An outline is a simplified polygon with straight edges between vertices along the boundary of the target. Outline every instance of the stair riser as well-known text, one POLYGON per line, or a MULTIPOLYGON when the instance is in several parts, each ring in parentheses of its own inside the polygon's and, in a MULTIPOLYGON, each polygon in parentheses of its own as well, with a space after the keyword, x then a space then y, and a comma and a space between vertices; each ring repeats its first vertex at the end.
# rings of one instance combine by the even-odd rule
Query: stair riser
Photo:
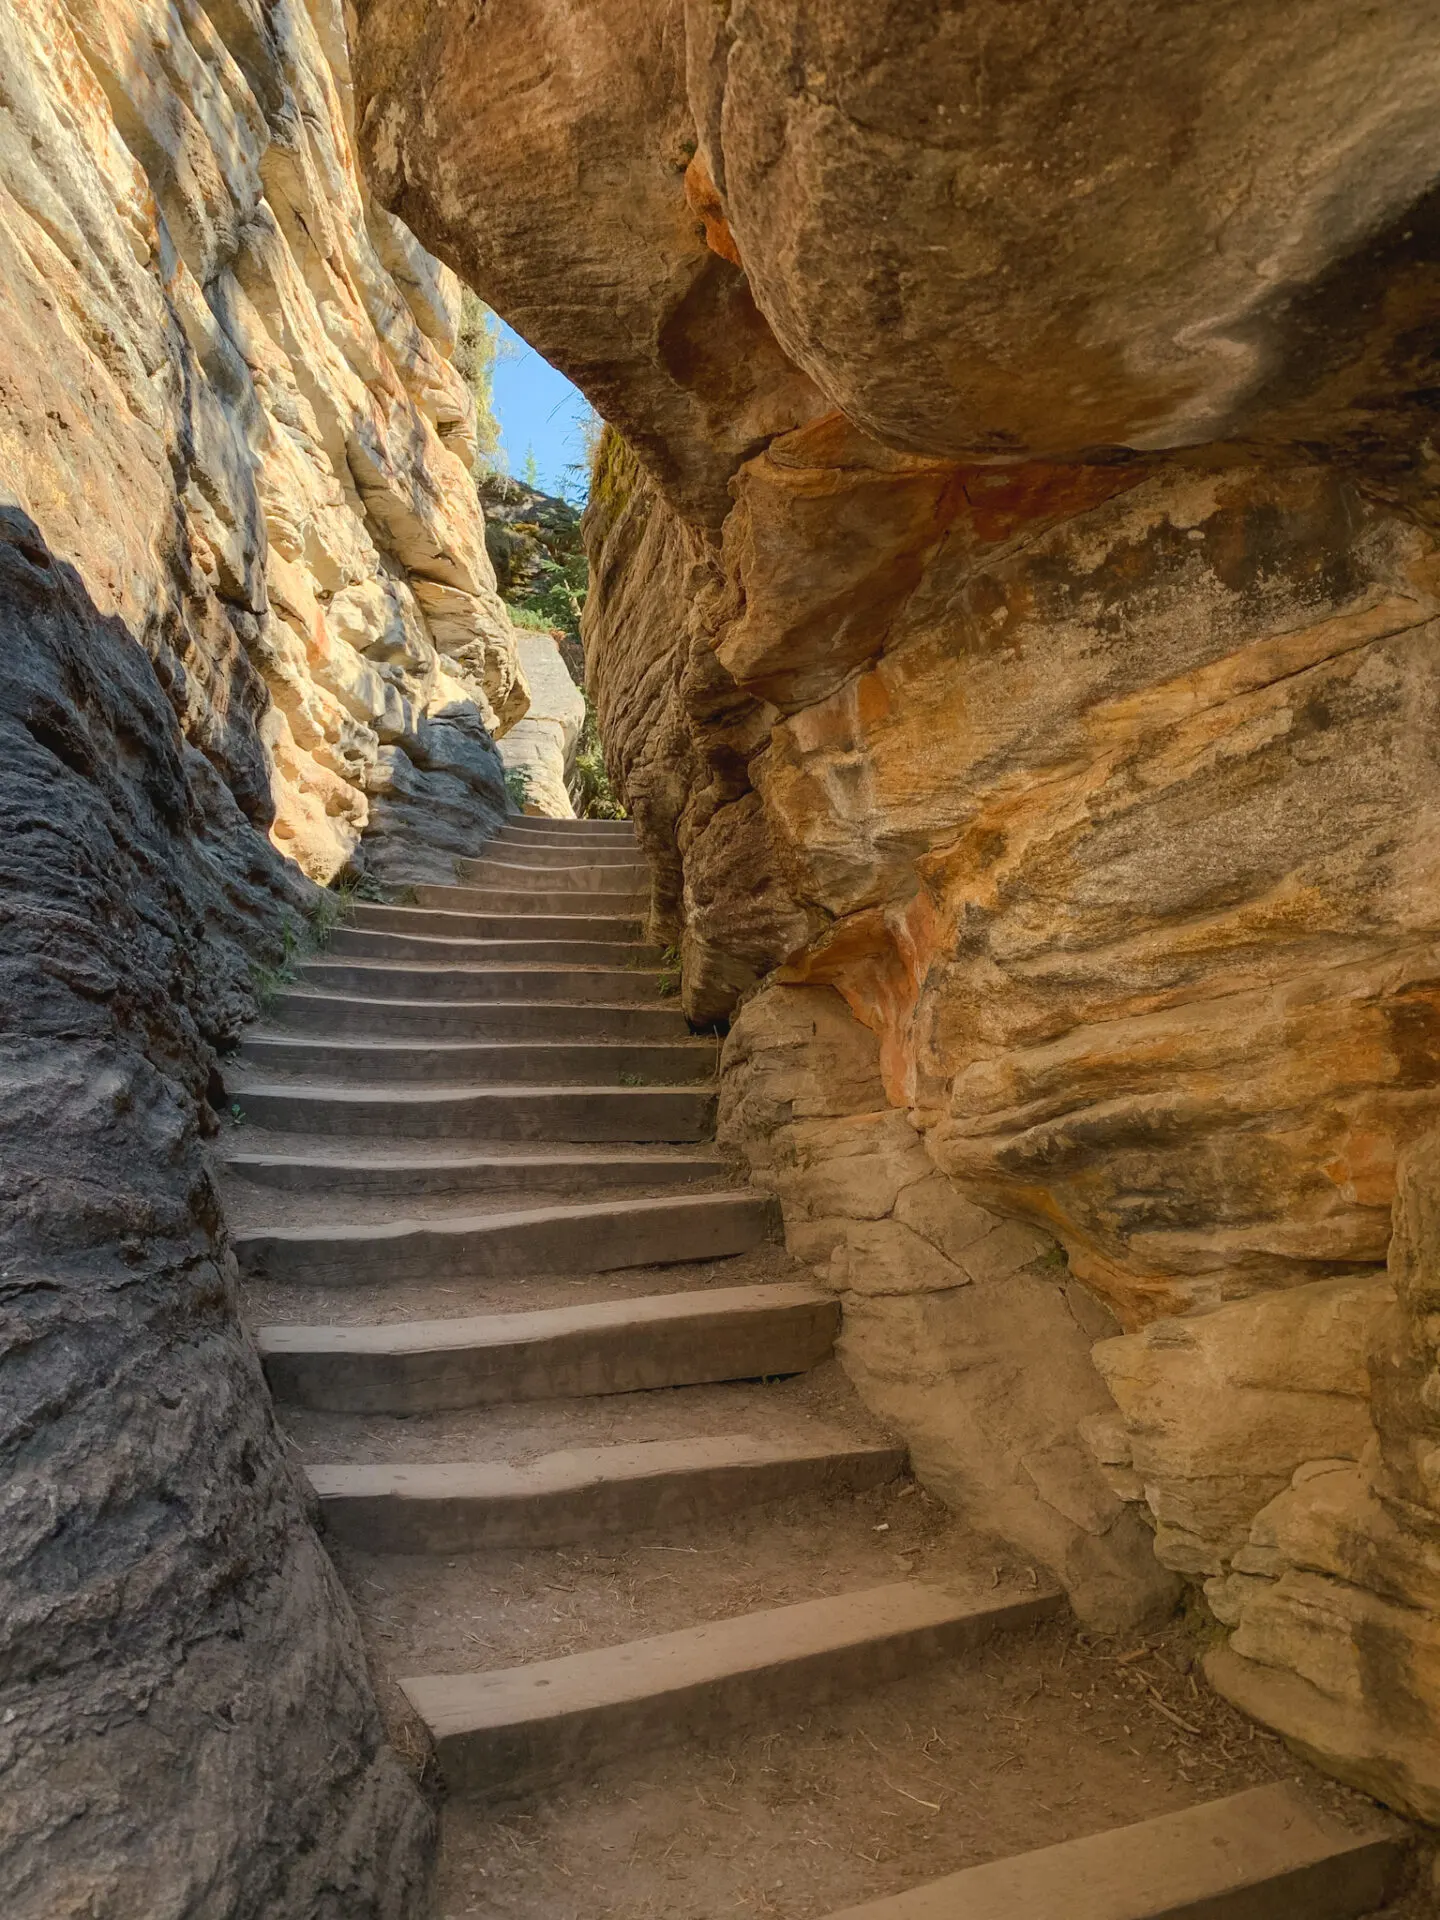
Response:
POLYGON ((363 933, 376 932, 433 938, 485 940, 523 938, 566 940, 598 940, 633 945, 643 941, 643 924, 634 913, 587 913, 583 896, 570 896, 558 912, 548 910, 549 895, 534 897, 548 905, 546 911, 493 913, 434 911, 411 908, 375 908, 355 918, 350 930, 363 933))
POLYGON ((839 1305, 827 1300, 746 1314, 572 1332, 503 1346, 400 1353, 265 1353, 264 1368, 273 1394, 279 1402, 318 1411, 365 1414, 409 1414, 448 1411, 557 1398, 599 1396, 801 1373, 829 1357, 839 1326, 839 1305))
POLYGON ((541 836, 581 839, 598 838, 605 839, 636 840, 635 822, 627 820, 575 819, 517 815, 509 816, 493 838, 541 836))
POLYGON ((237 1154, 228 1162, 239 1176, 257 1184, 297 1193, 358 1194, 381 1198, 508 1193, 571 1197, 637 1189, 680 1187, 723 1177, 727 1170, 723 1160, 677 1160, 636 1156, 596 1164, 579 1159, 529 1166, 521 1159, 505 1155, 456 1168, 430 1163, 399 1167, 378 1164, 349 1166, 329 1160, 308 1161, 237 1154))
POLYGON ((483 1040, 683 1040, 689 1036, 685 1019, 673 1002, 668 1006, 526 1005, 471 1005, 368 1002, 341 998, 286 994, 276 999, 269 1008, 270 1022, 288 1032, 343 1036, 446 1041, 483 1040))
POLYGON ((541 1001, 659 1003, 657 972, 641 968, 617 967, 512 969, 501 966, 488 968, 352 966, 337 962, 311 962, 296 968, 300 983, 328 992, 411 1001, 465 1002, 478 1005, 494 1002, 541 1001))
POLYGON ((435 886, 416 888, 417 902, 421 909, 445 913, 515 916, 600 916, 623 919, 642 927, 649 896, 631 892, 587 890, 579 895, 569 890, 496 889, 464 887, 444 888, 435 886))
POLYGON ((596 1274, 620 1268, 720 1259, 745 1252, 763 1243, 771 1229, 771 1207, 766 1199, 717 1195, 713 1206, 670 1215, 659 1202, 654 1213, 564 1219, 460 1232, 429 1228, 372 1239, 289 1239, 278 1233, 236 1233, 233 1242, 243 1271, 274 1281, 333 1286, 416 1283, 452 1279, 488 1280, 554 1274, 596 1274))
POLYGON ((380 960, 427 961, 441 967, 467 963, 517 966, 529 962, 571 967, 588 965, 621 968, 633 961, 639 967, 653 969, 660 957, 660 949, 636 944, 581 940, 533 940, 521 937, 479 941, 418 937, 340 928, 333 934, 329 950, 339 956, 380 960))
POLYGON ((617 1086, 628 1077, 643 1085, 687 1085, 707 1082, 714 1077, 717 1055, 713 1045, 691 1042, 673 1044, 620 1041, 590 1045, 579 1042, 531 1045, 496 1043, 448 1047, 442 1051, 421 1044, 412 1048, 398 1045, 368 1047, 362 1042, 328 1044, 322 1040, 274 1041, 256 1037, 245 1042, 238 1056, 243 1066, 258 1073, 306 1074, 333 1084, 385 1086, 617 1086))
POLYGON ((241 1089, 232 1098, 254 1125, 285 1131, 366 1138, 494 1139, 521 1142, 695 1142, 708 1138, 714 1128, 714 1095, 686 1090, 561 1091, 542 1089, 471 1096, 457 1095, 403 1103, 376 1098, 343 1100, 298 1090, 250 1092, 241 1089))
POLYGON ((528 892, 561 891, 574 894, 617 892, 649 899, 649 876, 647 870, 628 864, 575 866, 559 863, 502 863, 497 861, 460 859, 455 863, 458 881, 476 887, 528 892))
MULTIPOLYGON (((966 1619, 824 1651, 759 1672, 731 1675, 684 1688, 518 1726, 442 1737, 436 1745, 448 1788, 501 1799, 610 1768, 618 1755, 644 1753, 755 1724, 780 1725, 789 1717, 921 1671, 939 1661, 960 1657, 994 1636, 999 1620, 966 1619)), ((1015 1608, 1015 1625, 1050 1608, 1015 1608)))
POLYGON ((446 1554, 510 1547, 544 1548, 598 1541, 641 1530, 677 1530, 788 1497, 854 1494, 885 1484, 899 1473, 905 1456, 899 1450, 889 1455, 877 1451, 810 1460, 780 1461, 653 1476, 638 1480, 601 1482, 537 1496, 490 1499, 427 1499, 405 1496, 327 1497, 322 1500, 325 1530, 335 1538, 373 1552, 446 1554))
POLYGON ((648 869, 634 846, 619 845, 607 846, 548 843, 532 838, 521 842, 491 841, 473 855, 462 856, 458 863, 462 867, 480 863, 508 864, 535 869, 559 868, 606 871, 635 868, 648 875, 648 869))

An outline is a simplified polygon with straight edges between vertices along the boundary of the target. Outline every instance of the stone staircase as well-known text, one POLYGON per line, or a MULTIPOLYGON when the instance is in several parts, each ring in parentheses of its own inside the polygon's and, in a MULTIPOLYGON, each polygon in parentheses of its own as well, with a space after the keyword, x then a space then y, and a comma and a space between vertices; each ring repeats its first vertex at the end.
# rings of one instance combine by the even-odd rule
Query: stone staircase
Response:
MULTIPOLYGON (((906 1456, 844 1396, 802 1397, 838 1333, 838 1305, 786 1265, 767 1196, 737 1185, 712 1144, 717 1042, 689 1034, 640 924, 647 883, 629 824, 514 820, 447 886, 417 886, 414 906, 362 905, 247 1038, 228 1089, 240 1119, 224 1160, 231 1216, 266 1373, 338 1550, 407 1569, 417 1617, 432 1616, 459 1555, 524 1554, 713 1527, 776 1502, 858 1500, 897 1482, 906 1456), (798 1398, 756 1387, 783 1378, 800 1383, 798 1398), (641 1407, 643 1438, 624 1426, 641 1407)), ((994 1636, 1056 1615, 1058 1593, 997 1569, 993 1579, 838 1581, 808 1595, 658 1631, 641 1616, 633 1636, 521 1661, 432 1668, 404 1646, 384 1649, 411 1706, 429 1726, 454 1806, 505 1804, 602 1773, 622 1759, 769 1722, 966 1657, 994 1636)), ((1341 1826, 1279 1784, 1000 1862, 852 1911, 879 1920, 1140 1920, 1161 1914, 1349 1920, 1380 1906, 1400 1849, 1387 1825, 1341 1826)))

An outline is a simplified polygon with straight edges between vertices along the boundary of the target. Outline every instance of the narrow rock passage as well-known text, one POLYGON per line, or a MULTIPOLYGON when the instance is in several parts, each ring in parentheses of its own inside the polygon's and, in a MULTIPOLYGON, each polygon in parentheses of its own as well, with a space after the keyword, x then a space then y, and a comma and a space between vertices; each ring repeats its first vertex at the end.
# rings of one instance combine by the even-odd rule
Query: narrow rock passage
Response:
POLYGON ((247 1040, 229 1091, 241 1120, 226 1140, 226 1189, 257 1345, 378 1660, 430 1731, 448 1793, 442 1889, 446 1916, 819 1916, 862 1905, 878 1919, 1140 1920, 1204 1899, 1206 1914, 1350 1919, 1380 1906, 1400 1848, 1362 1802, 1318 1789, 1214 1701, 1166 1702, 1187 1672, 1178 1637, 1156 1636, 1124 1661, 1075 1635, 1058 1594, 994 1543, 969 1536, 909 1480, 903 1451, 856 1404, 831 1356, 839 1312, 777 1245, 768 1197, 737 1185, 711 1143, 717 1042, 689 1034, 640 926, 644 873, 627 824, 519 820, 459 868, 459 886, 419 886, 414 906, 362 906, 247 1040))

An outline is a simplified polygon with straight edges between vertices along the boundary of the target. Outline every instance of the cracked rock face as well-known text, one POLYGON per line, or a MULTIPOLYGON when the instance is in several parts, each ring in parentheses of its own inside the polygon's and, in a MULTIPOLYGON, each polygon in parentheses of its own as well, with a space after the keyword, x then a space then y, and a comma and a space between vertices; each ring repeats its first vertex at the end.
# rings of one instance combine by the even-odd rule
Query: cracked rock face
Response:
POLYGON ((728 1134, 782 1197, 790 1242, 848 1302, 847 1363, 902 1425, 933 1483, 1054 1567, 1097 1618, 1155 1602, 1155 1559, 1205 1586, 1234 1639, 1216 1682, 1365 1785, 1425 1811, 1440 1793, 1433 1656, 1415 1608, 1439 1526, 1420 1326, 1384 1273, 1398 1167, 1440 1109, 1435 815, 1440 592, 1435 532, 1440 61, 1427 8, 1219 4, 862 5, 859 0, 543 0, 363 0, 356 56, 362 141, 381 196, 586 390, 607 420, 588 511, 587 672, 612 768, 652 860, 655 933, 681 945, 691 1017, 733 1021, 724 1071, 728 1134))
POLYGON ((0 10, 0 599, 7 662, 0 691, 0 999, 0 1252, 5 1390, 0 1405, 6 1524, 0 1531, 0 1885, 16 1919, 406 1920, 427 1910, 433 1814, 385 1738, 353 1616, 311 1527, 311 1503, 277 1440, 258 1363, 234 1315, 223 1223, 199 1153, 216 1055, 254 1010, 252 967, 276 967, 321 882, 351 864, 410 879, 419 819, 469 853, 505 810, 495 735, 525 710, 525 686, 490 564, 470 470, 474 405, 451 367, 457 283, 361 185, 341 6, 15 0, 0 10))

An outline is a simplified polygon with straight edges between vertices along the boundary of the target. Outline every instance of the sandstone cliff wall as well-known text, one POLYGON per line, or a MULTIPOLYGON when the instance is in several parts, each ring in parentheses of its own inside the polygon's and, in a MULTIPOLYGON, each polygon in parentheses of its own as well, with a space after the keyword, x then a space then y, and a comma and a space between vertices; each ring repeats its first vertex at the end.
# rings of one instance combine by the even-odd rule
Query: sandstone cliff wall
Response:
POLYGON ((277 1441, 258 1365, 232 1311, 232 1262, 200 1151, 216 1054, 253 1010, 252 967, 277 965, 323 882, 349 864, 410 878, 415 808, 469 852, 505 808, 493 733, 523 713, 525 692, 466 464, 474 409, 450 363, 456 283, 359 184, 344 16, 338 2, 17 0, 0 9, 0 619, 0 865, 4 869, 0 1252, 5 1318, 0 1443, 8 1505, 0 1540, 0 1875, 7 1915, 387 1920, 426 1911, 432 1815, 384 1737, 350 1608, 311 1529, 309 1499, 277 1441))

